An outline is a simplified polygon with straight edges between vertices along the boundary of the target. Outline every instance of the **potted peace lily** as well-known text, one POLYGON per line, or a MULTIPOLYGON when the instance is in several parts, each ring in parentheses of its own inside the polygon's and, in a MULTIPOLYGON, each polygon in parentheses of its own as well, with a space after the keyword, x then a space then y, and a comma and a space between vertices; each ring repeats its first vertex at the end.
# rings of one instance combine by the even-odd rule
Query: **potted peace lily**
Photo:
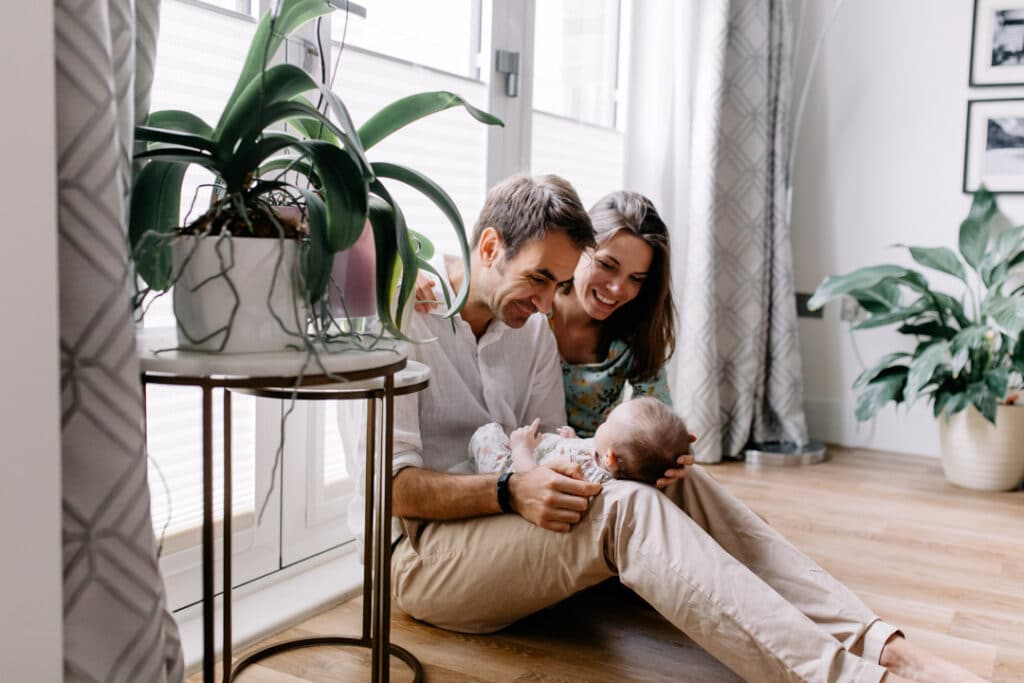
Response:
MULTIPOLYGON (((284 0, 260 21, 236 84, 217 123, 212 126, 190 112, 174 110, 153 112, 136 131, 136 170, 130 207, 129 238, 134 266, 145 287, 137 301, 149 290, 165 291, 173 286, 180 347, 229 352, 274 350, 305 345, 331 328, 332 314, 328 304, 333 256, 354 246, 368 224, 374 238, 376 311, 385 330, 401 338, 400 321, 413 290, 418 267, 428 268, 430 244, 407 227, 402 212, 383 180, 396 180, 417 189, 438 206, 454 226, 468 269, 468 248, 460 214, 448 194, 428 178, 409 168, 368 160, 365 152, 390 134, 422 117, 459 105, 484 124, 501 125, 501 121, 448 92, 421 93, 391 103, 356 129, 342 101, 326 86, 295 65, 268 63, 287 36, 307 21, 334 10, 327 0, 284 0), (184 172, 192 163, 208 169, 215 178, 210 208, 187 227, 179 223, 184 172), (311 102, 312 95, 326 103, 326 114, 311 102), (281 130, 286 122, 294 133, 281 130)), ((463 287, 452 306, 455 311, 463 304, 469 288, 463 287)))
POLYGON ((946 478, 954 484, 982 490, 1005 490, 1019 486, 1024 475, 1024 403, 1020 398, 1024 371, 1024 288, 1020 277, 1024 269, 1024 226, 997 230, 999 212, 994 195, 982 187, 974 194, 972 206, 959 231, 959 255, 947 247, 907 247, 915 263, 954 277, 963 284, 957 296, 934 290, 920 271, 896 265, 868 266, 844 275, 826 277, 814 294, 808 306, 813 310, 838 297, 851 296, 868 314, 853 329, 866 329, 895 325, 897 332, 914 338, 914 351, 889 353, 855 379, 857 420, 870 420, 889 402, 912 404, 921 397, 930 402, 939 424, 941 455, 946 478))

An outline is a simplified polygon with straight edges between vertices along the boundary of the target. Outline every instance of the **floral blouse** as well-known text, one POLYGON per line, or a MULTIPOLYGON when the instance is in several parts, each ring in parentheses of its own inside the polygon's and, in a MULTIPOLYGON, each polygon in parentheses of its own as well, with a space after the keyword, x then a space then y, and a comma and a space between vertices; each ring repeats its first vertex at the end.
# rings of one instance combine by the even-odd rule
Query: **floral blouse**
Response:
POLYGON ((608 413, 621 402, 624 388, 627 383, 631 384, 634 396, 652 396, 671 407, 672 403, 663 366, 652 381, 629 383, 627 379, 633 364, 632 353, 624 342, 618 340, 611 343, 606 359, 602 362, 581 364, 572 364, 562 361, 563 376, 568 424, 576 430, 578 437, 591 438, 598 426, 603 423, 608 413))

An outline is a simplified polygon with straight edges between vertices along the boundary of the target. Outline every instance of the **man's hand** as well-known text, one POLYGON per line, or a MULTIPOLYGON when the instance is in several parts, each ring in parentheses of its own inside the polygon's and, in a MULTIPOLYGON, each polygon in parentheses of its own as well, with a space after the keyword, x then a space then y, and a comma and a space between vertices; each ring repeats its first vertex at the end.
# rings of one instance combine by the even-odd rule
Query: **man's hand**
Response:
POLYGON ((577 523, 588 506, 590 497, 600 492, 601 484, 583 480, 579 464, 565 463, 552 467, 538 467, 527 472, 513 476, 508 482, 512 508, 526 520, 540 527, 559 532, 568 532, 573 524, 577 523))
MULTIPOLYGON (((663 489, 675 481, 684 479, 687 474, 686 467, 694 464, 694 456, 690 453, 679 455, 676 461, 679 467, 666 470, 665 476, 658 479, 656 483, 656 488, 663 489)), ((694 434, 689 434, 689 439, 690 443, 696 442, 697 438, 694 434)))
POLYGON ((417 277, 414 293, 414 309, 419 312, 424 313, 428 313, 440 307, 440 303, 435 292, 435 281, 425 274, 421 272, 417 277))
POLYGON ((518 428, 512 431, 510 438, 511 448, 522 448, 532 452, 540 443, 541 439, 539 432, 539 418, 536 418, 530 425, 518 428))

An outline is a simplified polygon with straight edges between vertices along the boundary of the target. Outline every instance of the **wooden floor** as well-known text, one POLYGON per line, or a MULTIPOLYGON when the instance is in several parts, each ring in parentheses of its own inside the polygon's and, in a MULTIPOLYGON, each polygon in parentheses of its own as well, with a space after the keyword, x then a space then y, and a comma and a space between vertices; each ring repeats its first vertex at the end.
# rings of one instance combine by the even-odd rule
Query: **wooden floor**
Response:
MULTIPOLYGON (((811 467, 754 469, 738 463, 709 467, 711 473, 828 570, 855 590, 880 616, 900 626, 911 639, 989 679, 1003 683, 1024 681, 1024 492, 997 494, 969 492, 945 483, 936 460, 882 453, 832 448, 829 463, 811 467)), ((627 591, 612 582, 491 636, 465 636, 436 629, 394 612, 393 640, 415 653, 424 664, 427 682, 471 681, 588 683, 607 681, 684 681, 713 683, 739 680, 627 591)), ((314 649, 279 656, 239 676, 239 683, 294 683, 367 680, 368 655, 358 650, 314 649)), ((286 632, 280 636, 358 632, 360 602, 351 600, 286 632)), ((393 659, 393 681, 412 680, 403 664, 393 659)))

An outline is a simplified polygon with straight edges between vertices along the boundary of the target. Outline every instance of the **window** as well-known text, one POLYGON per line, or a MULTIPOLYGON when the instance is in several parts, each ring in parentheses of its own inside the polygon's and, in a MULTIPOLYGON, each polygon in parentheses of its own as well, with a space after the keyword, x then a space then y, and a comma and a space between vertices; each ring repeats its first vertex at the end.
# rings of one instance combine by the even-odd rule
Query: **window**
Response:
MULTIPOLYGON (((504 106, 502 89, 491 86, 491 44, 526 54, 523 45, 534 44, 533 69, 521 69, 520 93, 534 104, 523 116, 507 116, 505 128, 492 130, 473 121, 460 107, 412 124, 369 151, 369 158, 407 165, 433 178, 453 197, 470 232, 485 197, 493 160, 503 168, 559 173, 575 184, 586 205, 622 185, 624 100, 623 68, 629 0, 538 0, 535 19, 524 26, 505 20, 528 6, 516 0, 438 0, 429 3, 365 0, 366 18, 336 11, 329 19, 330 44, 323 47, 334 91, 345 101, 357 126, 387 103, 415 92, 440 89, 455 92, 477 107, 493 111, 504 106), (500 9, 503 21, 491 22, 500 9)), ((233 395, 234 583, 241 583, 305 561, 352 539, 347 521, 362 455, 358 437, 365 428, 365 417, 357 403, 289 403, 233 395), (287 411, 282 462, 276 462, 282 416, 287 411), (264 501, 270 501, 263 519, 257 518, 264 501)), ((254 16, 270 3, 247 0, 165 0, 162 5, 152 109, 185 108, 214 123, 233 85, 256 24, 254 16)), ((149 386, 147 396, 153 524, 165 542, 161 562, 173 610, 199 600, 200 432, 199 390, 149 386)), ((457 253, 457 241, 447 220, 427 199, 397 183, 388 183, 413 228, 430 237, 439 253, 457 253)), ((208 203, 210 176, 195 168, 187 173, 183 220, 198 217, 208 203)), ((154 301, 146 319, 146 326, 174 326, 169 295, 154 301)))

